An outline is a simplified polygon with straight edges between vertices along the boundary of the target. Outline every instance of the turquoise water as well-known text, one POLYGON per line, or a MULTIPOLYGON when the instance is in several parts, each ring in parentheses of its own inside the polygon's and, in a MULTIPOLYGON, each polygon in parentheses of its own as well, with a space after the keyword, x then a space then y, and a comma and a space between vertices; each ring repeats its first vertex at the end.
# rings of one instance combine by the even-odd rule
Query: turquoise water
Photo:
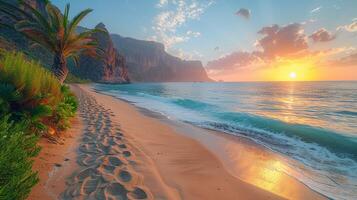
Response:
POLYGON ((96 84, 96 89, 124 99, 133 102, 135 105, 159 112, 173 120, 178 120, 198 126, 228 133, 233 135, 246 137, 280 154, 290 158, 304 165, 304 171, 297 178, 313 189, 332 198, 341 199, 357 199, 357 82, 273 82, 269 83, 161 83, 118 85, 106 85, 96 84), (315 174, 312 178, 308 174, 315 174))

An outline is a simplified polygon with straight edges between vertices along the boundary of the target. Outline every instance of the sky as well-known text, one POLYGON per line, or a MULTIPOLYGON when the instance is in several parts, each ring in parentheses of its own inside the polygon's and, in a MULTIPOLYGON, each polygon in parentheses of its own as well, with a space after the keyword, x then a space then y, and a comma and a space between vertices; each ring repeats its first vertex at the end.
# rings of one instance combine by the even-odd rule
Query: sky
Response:
POLYGON ((51 0, 54 4, 63 9, 66 3, 70 3, 72 15, 86 8, 92 8, 93 12, 88 17, 84 19, 81 25, 91 28, 102 21, 111 33, 116 33, 123 36, 146 40, 151 40, 163 43, 168 52, 183 59, 192 60, 201 60, 210 77, 216 80, 231 81, 286 81, 290 80, 299 81, 322 80, 357 80, 357 0, 351 0, 242 0, 51 0))

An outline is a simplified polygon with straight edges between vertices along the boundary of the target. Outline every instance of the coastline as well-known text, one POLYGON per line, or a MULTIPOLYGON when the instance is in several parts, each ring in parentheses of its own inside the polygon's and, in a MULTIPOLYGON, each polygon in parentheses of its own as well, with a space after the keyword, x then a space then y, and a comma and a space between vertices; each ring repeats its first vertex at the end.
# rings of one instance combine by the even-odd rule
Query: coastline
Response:
MULTIPOLYGON (((264 162, 267 165, 266 159, 282 161, 277 157, 273 153, 243 138, 239 138, 229 135, 196 127, 185 123, 175 122, 167 119, 159 114, 140 108, 134 106, 130 102, 107 95, 95 92, 97 97, 102 100, 107 99, 108 104, 110 99, 116 98, 115 103, 119 110, 124 110, 124 113, 130 113, 130 116, 120 117, 121 124, 129 130, 135 126, 131 119, 135 114, 135 119, 146 120, 151 124, 159 124, 169 129, 168 133, 172 135, 179 135, 194 141, 197 146, 204 149, 213 156, 217 163, 223 167, 222 171, 227 172, 236 179, 243 180, 243 184, 247 184, 252 187, 259 187, 279 195, 285 198, 300 199, 324 199, 326 198, 306 186, 302 183, 284 173, 278 174, 280 178, 278 184, 271 179, 263 180, 256 174, 258 169, 263 170, 259 166, 262 162, 256 163, 262 156, 266 158, 264 162), (222 148, 222 144, 229 148, 229 152, 223 151, 221 156, 215 148, 222 148), (249 152, 250 158, 245 159, 243 155, 245 151, 249 152), (243 154, 235 154, 236 151, 241 151, 243 154), (255 186, 245 182, 254 183, 255 186), (226 162, 231 159, 232 162, 226 162), (285 186, 289 183, 289 187, 285 186), (244 176, 244 173, 249 173, 244 176)), ((130 133, 145 145, 141 149, 147 148, 151 144, 147 145, 148 141, 145 141, 145 135, 138 133, 130 133)), ((150 155, 157 160, 156 165, 163 165, 159 159, 164 159, 163 156, 150 155)), ((269 171, 267 167, 263 169, 273 175, 277 175, 274 169, 269 171)), ((93 87, 85 86, 84 90, 93 90, 93 87)), ((156 135, 152 138, 148 137, 147 140, 155 140, 156 135)), ((169 156, 174 156, 177 154, 173 153, 169 156)), ((200 160, 204 158, 196 158, 200 160)))
MULTIPOLYGON (((92 87, 79 85, 79 87, 94 97, 98 103, 104 105, 115 113, 126 113, 120 115, 115 119, 120 124, 124 134, 128 135, 131 144, 140 152, 141 156, 146 158, 152 161, 153 166, 140 167, 136 170, 144 176, 144 182, 152 186, 156 180, 161 180, 168 190, 166 190, 166 194, 171 194, 171 198, 163 198, 166 199, 236 199, 238 196, 243 199, 282 199, 280 197, 244 182, 234 177, 226 171, 222 164, 209 150, 205 148, 196 141, 183 135, 177 134, 173 128, 154 118, 146 116, 139 112, 137 108, 121 100, 113 99, 113 97, 92 91, 92 87), (154 177, 151 179, 146 179, 146 177, 154 177)), ((157 198, 162 193, 162 189, 158 190, 156 186, 150 188, 153 195, 157 198)))
MULTIPOLYGON (((131 188, 139 184, 145 191, 148 199, 234 199, 238 198, 243 199, 324 199, 324 197, 313 191, 306 186, 285 174, 284 176, 280 175, 279 185, 270 182, 270 187, 264 187, 265 181, 260 185, 246 177, 257 178, 261 181, 257 172, 261 163, 256 163, 257 159, 267 158, 271 159, 272 155, 262 149, 257 150, 256 145, 249 145, 249 141, 243 141, 234 137, 203 129, 182 123, 176 123, 157 116, 153 113, 136 107, 129 103, 111 96, 95 92, 91 85, 71 85, 76 94, 84 92, 95 99, 96 103, 111 113, 110 119, 114 124, 118 124, 125 137, 124 142, 132 154, 127 167, 131 175, 135 177, 135 183, 123 186, 131 188), (216 148, 222 148, 222 144, 227 149, 220 155, 216 148), (247 151, 250 156, 244 155, 247 151), (259 167, 253 170, 254 166, 259 167), (221 156, 224 154, 229 157, 221 156), (277 190, 280 186, 284 187, 277 190), (235 162, 226 162, 230 160, 235 162)), ((77 122, 68 132, 73 137, 70 142, 54 147, 54 151, 59 154, 57 160, 48 161, 53 155, 46 150, 51 148, 45 145, 40 155, 35 162, 35 169, 40 170, 41 182, 33 190, 29 199, 50 199, 59 198, 68 187, 67 181, 69 176, 78 174, 78 160, 79 156, 78 147, 83 144, 79 141, 86 129, 83 114, 77 116, 77 122), (71 162, 63 161, 60 168, 53 165, 69 156, 71 162), (68 154, 63 155, 62 150, 67 150, 68 154)), ((277 175, 268 171, 263 172, 270 173, 272 177, 277 175)), ((80 189, 79 193, 84 192, 80 189)))

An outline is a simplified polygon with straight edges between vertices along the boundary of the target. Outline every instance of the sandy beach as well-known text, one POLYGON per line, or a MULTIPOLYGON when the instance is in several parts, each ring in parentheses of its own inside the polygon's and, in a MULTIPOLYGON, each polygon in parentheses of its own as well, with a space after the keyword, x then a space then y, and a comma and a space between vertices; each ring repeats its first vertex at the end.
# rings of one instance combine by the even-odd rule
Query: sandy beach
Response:
MULTIPOLYGON (((259 175, 254 180, 256 170, 251 167, 249 173, 241 176, 236 172, 241 169, 244 174, 248 165, 254 165, 254 159, 271 156, 260 152, 258 157, 249 156, 245 162, 240 154, 234 154, 234 151, 245 151, 249 152, 249 148, 242 147, 233 142, 228 142, 228 137, 212 132, 196 128, 189 129, 185 126, 170 125, 170 124, 126 102, 107 95, 96 93, 89 85, 75 85, 71 87, 80 99, 80 112, 78 118, 69 132, 70 136, 65 145, 55 145, 43 146, 43 150, 35 163, 35 169, 40 170, 41 182, 33 190, 29 199, 84 199, 225 199, 323 199, 323 197, 292 178, 280 176, 279 183, 273 187, 264 187, 264 184, 258 184, 259 175), (228 148, 226 153, 231 159, 233 155, 238 155, 233 160, 243 164, 232 168, 232 162, 225 162, 217 153, 213 153, 213 149, 224 143, 236 148, 228 148), (206 132, 218 142, 212 145, 212 140, 202 138, 202 132, 206 132), (247 179, 248 175, 252 179, 247 179)), ((261 165, 262 161, 256 163, 261 165)))

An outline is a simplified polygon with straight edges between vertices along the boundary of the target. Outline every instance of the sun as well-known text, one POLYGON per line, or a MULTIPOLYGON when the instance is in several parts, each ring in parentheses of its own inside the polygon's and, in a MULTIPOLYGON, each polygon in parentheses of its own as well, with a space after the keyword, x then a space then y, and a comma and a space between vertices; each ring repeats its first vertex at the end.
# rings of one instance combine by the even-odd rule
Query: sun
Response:
POLYGON ((297 77, 297 76, 296 72, 290 72, 289 77, 292 79, 296 79, 297 77))

